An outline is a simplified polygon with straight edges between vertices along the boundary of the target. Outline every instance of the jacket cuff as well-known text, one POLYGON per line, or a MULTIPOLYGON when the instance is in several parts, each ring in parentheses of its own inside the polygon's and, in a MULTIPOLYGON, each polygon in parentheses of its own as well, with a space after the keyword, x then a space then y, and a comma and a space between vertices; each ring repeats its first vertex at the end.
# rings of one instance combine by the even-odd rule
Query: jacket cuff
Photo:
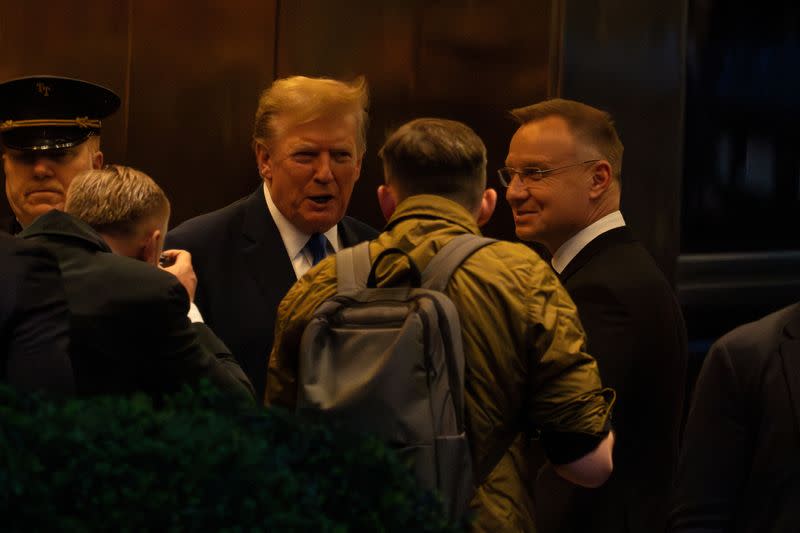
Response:
POLYGON ((552 464, 557 465, 561 465, 570 463, 593 451, 598 446, 611 430, 610 422, 607 422, 603 430, 599 433, 594 434, 561 432, 548 432, 542 436, 542 444, 547 457, 552 464))

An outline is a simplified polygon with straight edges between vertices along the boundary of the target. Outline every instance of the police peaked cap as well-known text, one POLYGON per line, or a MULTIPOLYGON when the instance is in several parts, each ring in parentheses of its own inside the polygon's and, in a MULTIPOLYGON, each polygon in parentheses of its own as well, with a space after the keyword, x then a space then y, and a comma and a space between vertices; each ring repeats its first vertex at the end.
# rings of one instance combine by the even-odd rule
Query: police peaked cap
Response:
POLYGON ((54 76, 29 76, 0 83, 0 139, 5 147, 21 150, 59 150, 79 145, 91 135, 99 133, 102 120, 116 111, 120 105, 120 97, 107 88, 81 80, 54 76))

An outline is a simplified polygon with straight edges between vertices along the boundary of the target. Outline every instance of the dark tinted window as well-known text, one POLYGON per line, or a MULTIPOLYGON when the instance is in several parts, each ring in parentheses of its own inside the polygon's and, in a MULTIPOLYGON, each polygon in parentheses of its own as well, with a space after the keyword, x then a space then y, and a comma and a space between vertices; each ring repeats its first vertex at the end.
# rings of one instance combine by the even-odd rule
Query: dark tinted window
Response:
POLYGON ((800 249, 800 8, 789 2, 738 3, 725 0, 690 0, 687 61, 686 136, 682 224, 682 253, 739 252, 800 249))

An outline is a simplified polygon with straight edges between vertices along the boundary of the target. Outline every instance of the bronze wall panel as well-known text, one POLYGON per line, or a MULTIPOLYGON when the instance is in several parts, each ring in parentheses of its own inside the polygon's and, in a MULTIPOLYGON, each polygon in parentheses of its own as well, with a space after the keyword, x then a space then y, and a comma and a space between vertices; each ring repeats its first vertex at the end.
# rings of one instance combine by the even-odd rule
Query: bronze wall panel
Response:
POLYGON ((670 280, 674 278, 680 238, 680 208, 683 156, 686 26, 686 0, 666 3, 655 0, 616 0, 597 3, 565 3, 561 94, 566 98, 576 99, 606 110, 614 115, 625 149, 622 177, 622 206, 625 217, 633 231, 654 256, 670 280))
MULTIPOLYGON (((127 46, 129 35, 129 0, 85 0, 81 2, 27 2, 16 0, 0 0, 0 49, 4 51, 0 57, 0 80, 38 74, 49 74, 82 78, 109 87, 123 98, 122 110, 103 123, 103 150, 107 160, 117 160, 125 157, 125 131, 126 79, 128 68, 127 46)), ((2 193, 0 203, 0 215, 4 216, 9 213, 6 197, 2 193)))
POLYGON ((250 145, 253 117, 259 92, 272 81, 274 75, 275 1, 243 0, 224 2, 185 0, 166 2, 148 0, 136 2, 132 10, 130 109, 127 163, 147 171, 163 186, 173 203, 172 225, 192 216, 219 208, 250 192, 259 181, 250 145))
MULTIPOLYGON (((302 0, 289 2, 242 0, 228 2, 89 0, 76 4, 56 2, 32 3, 0 0, 0 79, 43 72, 81 77, 109 86, 123 96, 123 110, 106 122, 103 138, 107 161, 129 163, 151 173, 165 188, 174 202, 173 223, 221 206, 249 192, 258 181, 249 145, 252 118, 258 93, 275 77, 298 73, 348 78, 363 72, 372 84, 372 125, 362 179, 353 199, 352 213, 378 226, 383 222, 373 195, 383 176, 376 153, 388 130, 411 118, 430 115, 459 119, 471 125, 484 139, 489 150, 489 182, 497 187, 494 170, 502 164, 514 126, 505 111, 558 93, 606 108, 616 115, 626 148, 622 205, 631 224, 668 273, 672 270, 677 249, 682 132, 685 1, 668 6, 622 0, 584 7, 558 0, 459 0, 390 2, 302 0)), ((513 238, 513 225, 507 204, 503 199, 486 233, 513 238)))
MULTIPOLYGON (((492 186, 499 186, 493 172, 504 162, 509 140, 515 128, 505 113, 511 108, 544 98, 553 82, 551 63, 551 1, 488 0, 390 3, 349 0, 333 3, 322 0, 299 0, 280 4, 278 21, 277 77, 298 74, 351 78, 359 74, 365 74, 371 86, 371 124, 361 181, 355 190, 350 213, 379 227, 384 223, 375 198, 375 190, 383 178, 377 154, 388 130, 418 116, 437 116, 465 121, 483 138, 489 151, 489 179, 492 186)), ((500 200, 497 213, 485 231, 491 235, 513 238, 513 221, 505 199, 500 200)))

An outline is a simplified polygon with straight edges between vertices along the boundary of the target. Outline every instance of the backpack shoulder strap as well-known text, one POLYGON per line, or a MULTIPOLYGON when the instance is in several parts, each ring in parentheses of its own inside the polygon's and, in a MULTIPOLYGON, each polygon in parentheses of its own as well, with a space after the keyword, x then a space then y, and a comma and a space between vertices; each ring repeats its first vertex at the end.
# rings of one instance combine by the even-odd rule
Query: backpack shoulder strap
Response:
POLYGON ((497 240, 467 233, 454 238, 450 241, 436 254, 422 274, 422 287, 428 289, 439 291, 444 291, 453 273, 468 257, 481 248, 497 240))
POLYGON ((365 288, 367 284, 367 280, 371 269, 371 265, 369 253, 369 241, 365 241, 355 246, 343 249, 336 254, 337 284, 337 291, 339 294, 365 288))

